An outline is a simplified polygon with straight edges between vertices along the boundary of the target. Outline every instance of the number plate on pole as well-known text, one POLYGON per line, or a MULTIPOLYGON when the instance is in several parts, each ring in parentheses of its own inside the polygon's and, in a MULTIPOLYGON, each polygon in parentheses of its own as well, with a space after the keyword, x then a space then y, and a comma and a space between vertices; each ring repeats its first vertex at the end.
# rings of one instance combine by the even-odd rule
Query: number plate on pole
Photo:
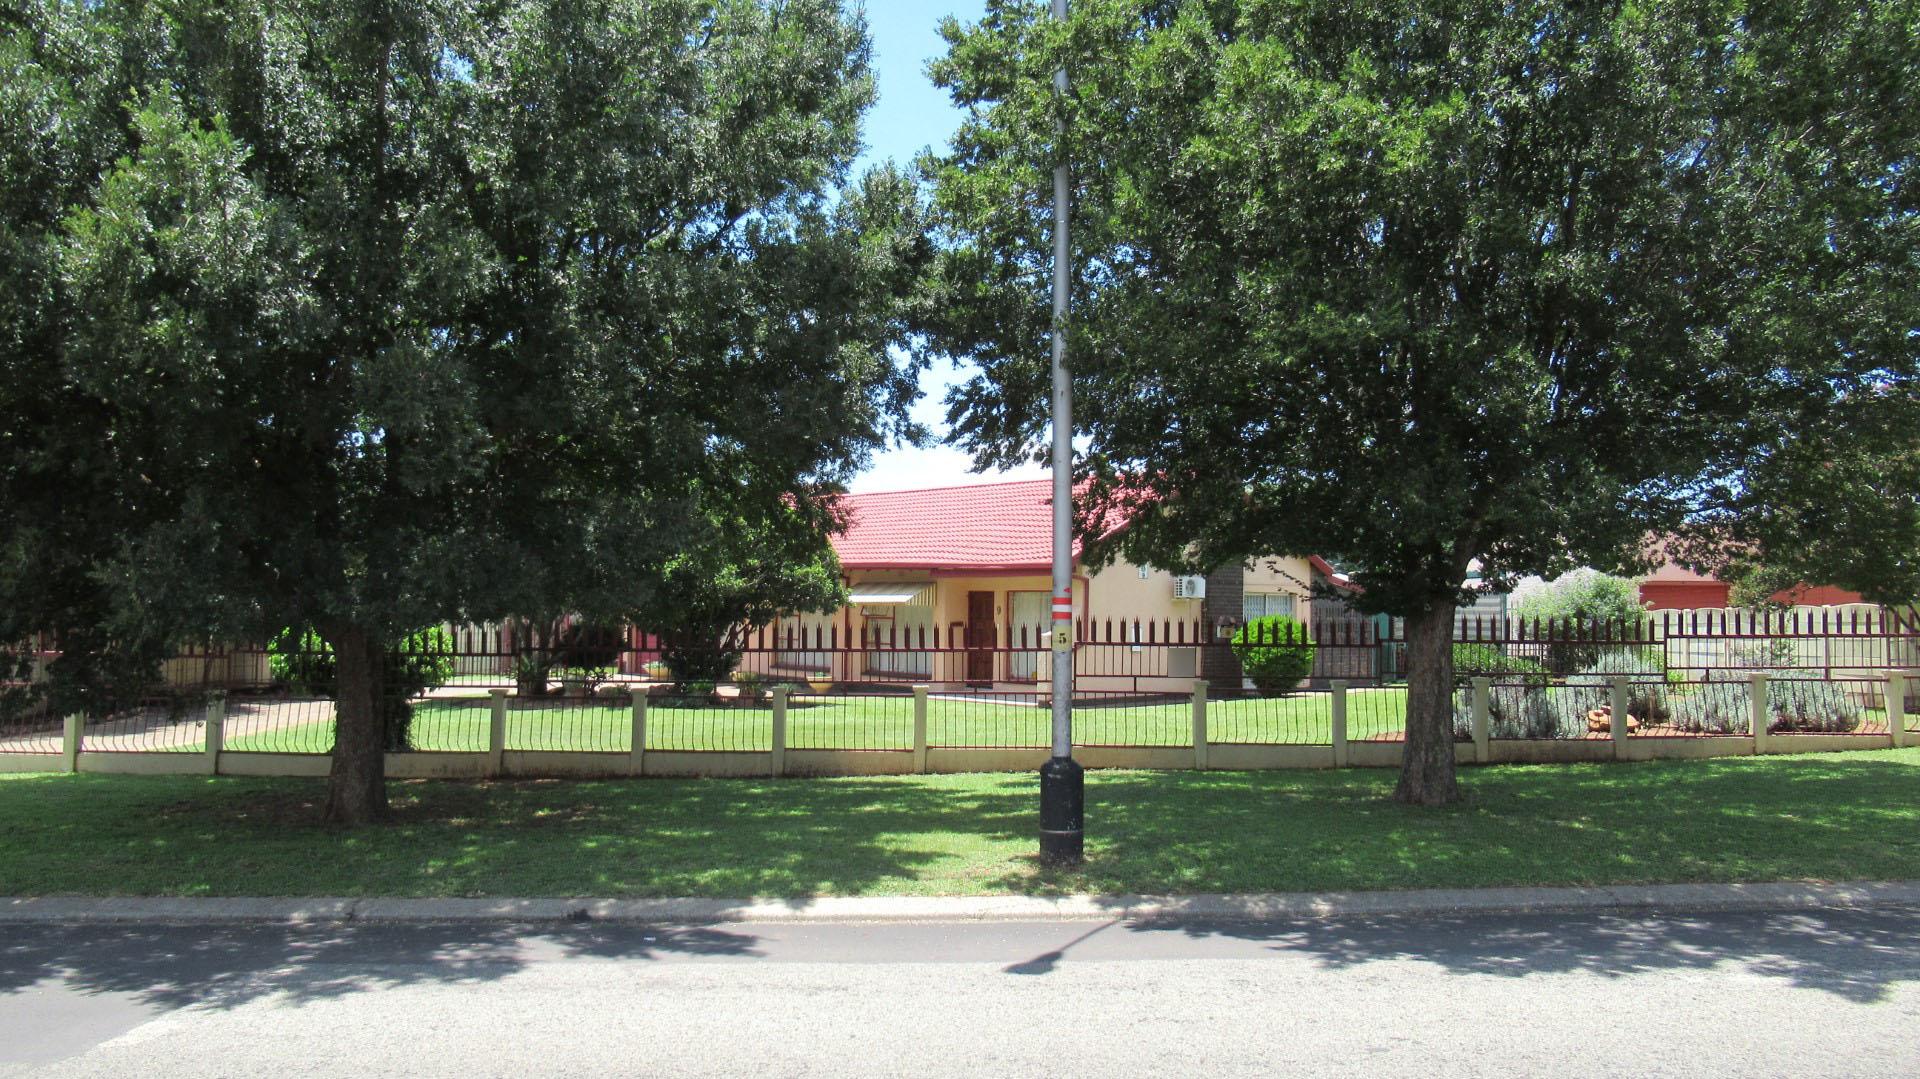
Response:
POLYGON ((1055 651, 1071 651, 1073 644, 1073 631, 1070 623, 1058 623, 1052 627, 1051 648, 1055 651))

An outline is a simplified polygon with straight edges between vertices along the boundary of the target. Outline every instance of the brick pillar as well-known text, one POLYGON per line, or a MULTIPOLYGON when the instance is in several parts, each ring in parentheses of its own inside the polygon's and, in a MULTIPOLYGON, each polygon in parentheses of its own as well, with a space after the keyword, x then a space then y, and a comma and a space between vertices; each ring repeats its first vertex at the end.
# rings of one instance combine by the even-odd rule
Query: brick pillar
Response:
POLYGON ((1202 647, 1201 676, 1217 687, 1236 689, 1242 684, 1243 672, 1240 663, 1226 646, 1228 638, 1218 635, 1217 628, 1223 621, 1238 624, 1242 616, 1245 585, 1244 564, 1236 562, 1215 570, 1206 576, 1206 597, 1202 602, 1202 616, 1208 638, 1207 647, 1202 647))

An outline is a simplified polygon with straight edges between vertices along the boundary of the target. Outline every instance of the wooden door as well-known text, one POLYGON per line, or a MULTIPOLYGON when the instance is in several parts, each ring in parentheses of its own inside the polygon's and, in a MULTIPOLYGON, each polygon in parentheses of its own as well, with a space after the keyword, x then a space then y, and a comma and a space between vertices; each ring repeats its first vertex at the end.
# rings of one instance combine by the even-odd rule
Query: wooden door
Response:
POLYGON ((988 591, 968 591, 966 635, 967 642, 966 681, 991 683, 994 675, 995 613, 995 593, 988 591))

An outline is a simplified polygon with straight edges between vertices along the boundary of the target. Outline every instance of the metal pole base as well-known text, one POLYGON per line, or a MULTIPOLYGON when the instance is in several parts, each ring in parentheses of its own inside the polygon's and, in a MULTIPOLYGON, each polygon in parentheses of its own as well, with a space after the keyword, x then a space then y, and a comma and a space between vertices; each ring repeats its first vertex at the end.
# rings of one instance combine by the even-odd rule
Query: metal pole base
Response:
POLYGON ((1040 821, 1040 862, 1050 867, 1073 867, 1084 862, 1084 769, 1071 757, 1054 756, 1040 770, 1041 792, 1040 821))

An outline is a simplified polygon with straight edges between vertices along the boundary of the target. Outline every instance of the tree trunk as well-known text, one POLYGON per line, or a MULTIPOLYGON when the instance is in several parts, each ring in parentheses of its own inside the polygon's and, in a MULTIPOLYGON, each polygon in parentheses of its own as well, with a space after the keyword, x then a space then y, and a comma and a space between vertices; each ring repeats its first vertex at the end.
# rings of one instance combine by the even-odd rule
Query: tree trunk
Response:
POLYGON ((1455 607, 1447 601, 1406 619, 1408 681, 1404 753, 1400 778, 1393 796, 1396 802, 1415 805, 1444 805, 1459 798, 1455 770, 1452 642, 1455 607))
POLYGON ((336 732, 324 819, 327 823, 354 826, 385 819, 388 811, 384 772, 386 740, 380 699, 385 675, 386 650, 372 634, 357 626, 336 626, 322 630, 336 654, 336 732))

